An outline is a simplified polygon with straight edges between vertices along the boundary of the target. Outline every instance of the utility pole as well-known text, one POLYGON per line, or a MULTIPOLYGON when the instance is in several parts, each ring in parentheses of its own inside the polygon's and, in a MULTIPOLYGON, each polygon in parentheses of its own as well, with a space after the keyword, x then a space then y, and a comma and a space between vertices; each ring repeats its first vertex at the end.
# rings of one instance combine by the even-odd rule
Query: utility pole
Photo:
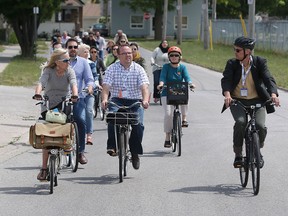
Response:
POLYGON ((162 32, 162 41, 165 40, 166 40, 167 25, 167 21, 168 7, 168 0, 164 0, 164 10, 163 17, 162 32))
POLYGON ((203 36, 204 48, 205 50, 209 48, 209 30, 208 13, 208 0, 203 0, 202 6, 203 14, 203 36))
POLYGON ((255 6, 256 0, 247 0, 249 7, 249 11, 248 28, 248 37, 253 38, 255 37, 255 6))
POLYGON ((178 0, 177 9, 177 13, 178 11, 177 16, 177 43, 179 46, 182 42, 182 0, 178 0))
POLYGON ((217 13, 216 8, 217 4, 217 0, 212 0, 212 20, 216 20, 217 18, 217 13))

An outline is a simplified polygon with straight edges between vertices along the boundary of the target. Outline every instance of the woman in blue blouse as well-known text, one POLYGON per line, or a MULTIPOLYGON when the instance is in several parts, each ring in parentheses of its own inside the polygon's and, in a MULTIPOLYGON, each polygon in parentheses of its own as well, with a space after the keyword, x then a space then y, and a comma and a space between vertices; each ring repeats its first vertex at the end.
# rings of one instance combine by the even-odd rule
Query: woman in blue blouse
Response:
MULTIPOLYGON (((168 49, 168 56, 170 63, 164 64, 161 72, 159 84, 157 88, 160 90, 167 82, 181 82, 183 81, 188 82, 189 86, 194 88, 192 81, 188 73, 186 66, 181 64, 180 63, 182 56, 182 52, 180 48, 175 46, 173 46, 168 49)), ((172 105, 167 105, 167 92, 165 87, 161 95, 161 100, 165 115, 164 116, 164 131, 166 134, 165 140, 164 147, 170 148, 171 146, 170 138, 171 132, 173 125, 173 110, 174 110, 172 105)), ((187 117, 188 105, 181 105, 180 107, 182 115, 182 127, 188 127, 188 123, 186 117, 187 117)))

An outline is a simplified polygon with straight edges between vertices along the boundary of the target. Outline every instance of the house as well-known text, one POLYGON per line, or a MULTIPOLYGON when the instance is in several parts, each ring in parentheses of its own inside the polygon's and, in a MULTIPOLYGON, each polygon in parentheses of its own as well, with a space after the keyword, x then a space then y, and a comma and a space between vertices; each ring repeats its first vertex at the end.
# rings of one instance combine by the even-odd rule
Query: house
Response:
POLYGON ((102 15, 102 3, 94 4, 96 3, 91 3, 91 0, 67 0, 60 4, 61 11, 55 13, 50 20, 40 24, 38 30, 38 34, 45 32, 52 34, 57 30, 61 32, 66 31, 72 36, 76 35, 81 32, 86 31, 90 28, 89 27, 95 23, 97 23, 102 15))
MULTIPOLYGON (((111 21, 110 25, 111 31, 111 35, 114 35, 118 29, 122 29, 129 37, 154 37, 154 10, 150 10, 148 14, 141 11, 134 12, 130 10, 130 8, 126 6, 120 6, 120 0, 113 0, 111 6, 111 15, 110 19, 111 21)), ((182 34, 183 38, 197 38, 199 34, 201 22, 202 0, 193 0, 192 2, 184 5, 182 5, 182 34)), ((174 37, 177 31, 177 10, 173 11, 168 11, 167 30, 167 36, 174 37)))

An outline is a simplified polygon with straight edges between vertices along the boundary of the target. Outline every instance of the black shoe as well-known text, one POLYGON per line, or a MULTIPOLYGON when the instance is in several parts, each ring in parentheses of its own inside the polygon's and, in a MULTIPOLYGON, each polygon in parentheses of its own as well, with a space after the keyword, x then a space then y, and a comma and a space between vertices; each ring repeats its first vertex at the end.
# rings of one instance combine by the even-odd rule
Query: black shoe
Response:
POLYGON ((264 160, 262 154, 260 154, 260 169, 263 168, 264 164, 264 160))
POLYGON ((233 164, 234 166, 234 168, 241 168, 243 165, 243 158, 240 156, 236 156, 233 164))
POLYGON ((172 145, 170 141, 165 141, 164 143, 164 147, 167 148, 171 148, 172 145))
POLYGON ((107 149, 107 154, 109 154, 109 155, 114 157, 117 156, 116 150, 114 149, 107 149))
POLYGON ((132 154, 132 164, 133 168, 137 170, 138 168, 139 170, 140 164, 140 160, 138 156, 138 154, 132 154))

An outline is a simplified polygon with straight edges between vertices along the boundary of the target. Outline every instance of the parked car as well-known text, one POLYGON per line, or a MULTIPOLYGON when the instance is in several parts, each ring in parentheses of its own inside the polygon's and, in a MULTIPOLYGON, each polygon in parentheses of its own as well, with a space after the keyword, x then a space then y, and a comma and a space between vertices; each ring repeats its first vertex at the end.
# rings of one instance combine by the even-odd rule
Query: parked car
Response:
POLYGON ((91 30, 94 32, 99 31, 101 35, 106 37, 110 35, 109 34, 108 29, 106 25, 102 23, 98 23, 96 24, 95 24, 91 26, 91 30))

